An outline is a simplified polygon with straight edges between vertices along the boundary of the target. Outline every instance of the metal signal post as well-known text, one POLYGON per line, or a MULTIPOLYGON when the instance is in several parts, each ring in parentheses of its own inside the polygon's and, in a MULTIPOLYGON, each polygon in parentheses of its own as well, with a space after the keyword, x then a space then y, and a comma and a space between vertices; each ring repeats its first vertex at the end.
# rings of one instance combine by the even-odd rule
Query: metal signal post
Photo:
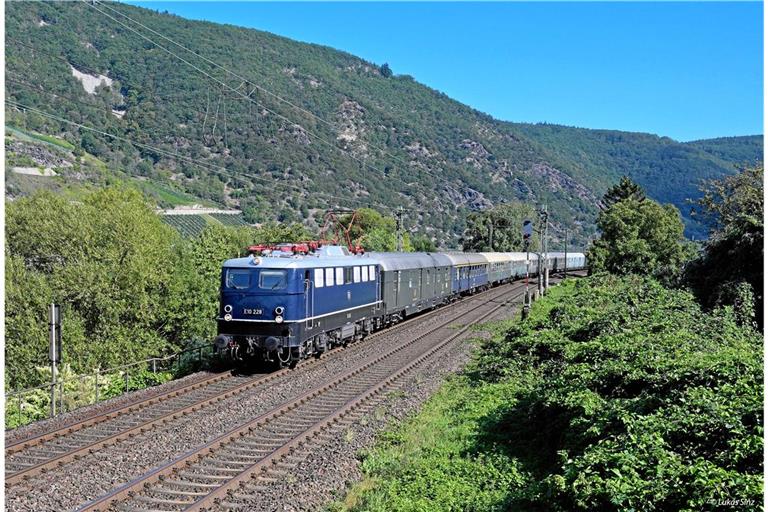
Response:
POLYGON ((529 257, 530 241, 533 231, 533 223, 529 220, 524 220, 522 229, 524 245, 526 252, 526 264, 525 287, 525 295, 522 316, 523 320, 529 316, 531 299, 530 301, 529 280, 529 257))
POLYGON ((51 380, 51 391, 50 412, 52 418, 56 413, 56 396, 57 374, 57 364, 61 362, 61 313, 60 306, 52 303, 49 310, 49 359, 51 363, 51 369, 52 373, 51 380))

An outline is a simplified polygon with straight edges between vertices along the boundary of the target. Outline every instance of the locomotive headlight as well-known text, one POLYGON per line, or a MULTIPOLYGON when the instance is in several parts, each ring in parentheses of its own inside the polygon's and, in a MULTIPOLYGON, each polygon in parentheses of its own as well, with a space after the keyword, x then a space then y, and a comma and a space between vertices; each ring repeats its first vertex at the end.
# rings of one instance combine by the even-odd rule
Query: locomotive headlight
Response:
POLYGON ((284 309, 286 309, 282 306, 277 306, 274 311, 277 316, 281 315, 284 313, 284 309))
POLYGON ((231 321, 232 319, 232 315, 228 313, 224 315, 224 320, 227 321, 231 321))
POLYGON ((278 323, 282 323, 284 319, 283 318, 283 317, 279 315, 275 317, 275 322, 278 323))
POLYGON ((232 307, 231 305, 225 305, 224 308, 225 313, 231 313, 233 308, 232 307))

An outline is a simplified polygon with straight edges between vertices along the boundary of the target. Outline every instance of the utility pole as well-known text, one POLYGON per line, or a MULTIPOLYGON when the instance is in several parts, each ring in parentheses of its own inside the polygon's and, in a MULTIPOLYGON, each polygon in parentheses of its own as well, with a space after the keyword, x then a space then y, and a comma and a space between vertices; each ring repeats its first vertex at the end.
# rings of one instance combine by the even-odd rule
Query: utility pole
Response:
POLYGON ((403 242, 402 229, 403 225, 402 221, 403 213, 403 209, 401 205, 396 212, 397 230, 397 252, 402 252, 403 248, 403 242))
POLYGON ((544 206, 544 242, 543 240, 544 248, 544 291, 546 292, 549 287, 549 270, 548 247, 548 208, 546 204, 544 206))
POLYGON ((547 257, 547 242, 546 240, 548 232, 547 228, 548 222, 548 214, 546 204, 539 211, 539 218, 541 223, 538 229, 538 231, 540 238, 538 258, 538 266, 537 287, 539 296, 543 296, 546 286, 545 273, 548 273, 548 269, 545 261, 541 261, 547 257))
POLYGON ((493 245, 493 233, 494 223, 492 215, 491 215, 489 219, 490 220, 489 225, 489 240, 490 252, 494 252, 493 245))
POLYGON ((523 223, 523 229, 522 227, 524 246, 526 251, 525 284, 525 292, 524 303, 522 313, 522 318, 525 319, 529 316, 531 301, 529 286, 529 259, 530 241, 533 231, 533 226, 531 221, 526 219, 523 223))

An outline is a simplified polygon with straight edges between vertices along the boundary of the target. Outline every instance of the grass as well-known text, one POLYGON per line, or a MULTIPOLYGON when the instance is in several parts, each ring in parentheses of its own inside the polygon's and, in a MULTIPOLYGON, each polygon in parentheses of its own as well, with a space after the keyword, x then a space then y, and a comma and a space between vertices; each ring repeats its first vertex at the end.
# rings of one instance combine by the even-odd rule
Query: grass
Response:
POLYGON ((363 465, 366 478, 351 489, 343 500, 333 504, 331 508, 337 510, 402 511, 495 510, 505 510, 507 492, 511 486, 519 486, 524 481, 520 465, 504 452, 504 448, 491 439, 478 442, 485 418, 515 397, 516 385, 504 385, 485 388, 471 386, 466 377, 457 377, 445 384, 427 403, 417 416, 382 436, 375 448, 366 454, 363 465))
POLYGON ((362 455, 363 479, 328 508, 334 511, 463 511, 550 510, 562 512, 576 510, 710 510, 708 504, 737 497, 762 503, 762 337, 749 326, 738 325, 731 310, 703 312, 687 292, 665 289, 651 279, 599 276, 564 282, 534 304, 529 319, 495 322, 486 326, 492 337, 482 342, 466 372, 447 381, 416 415, 380 435, 375 445, 362 455))
POLYGON ((174 190, 169 187, 154 181, 135 180, 140 189, 149 195, 157 199, 160 204, 164 206, 171 207, 195 204, 202 204, 205 206, 216 206, 209 201, 202 200, 192 195, 180 191, 174 190))
POLYGON ((64 140, 56 137, 14 127, 6 126, 6 132, 9 132, 16 137, 22 140, 42 142, 68 150, 74 150, 75 146, 64 140))

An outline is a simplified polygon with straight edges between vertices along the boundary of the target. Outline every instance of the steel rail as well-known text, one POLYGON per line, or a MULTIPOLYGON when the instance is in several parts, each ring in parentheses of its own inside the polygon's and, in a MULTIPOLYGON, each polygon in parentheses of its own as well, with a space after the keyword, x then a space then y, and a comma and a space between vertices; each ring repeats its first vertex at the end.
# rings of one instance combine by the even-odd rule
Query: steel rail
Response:
MULTIPOLYGON (((130 497, 147 485, 160 481, 169 475, 213 452, 219 448, 280 417, 311 400, 316 398, 365 371, 372 368, 415 344, 426 337, 455 322, 462 317, 476 311, 474 307, 446 321, 382 355, 372 357, 352 370, 326 384, 320 385, 234 429, 160 467, 154 469, 134 480, 81 507, 80 512, 106 510, 115 503, 130 497)), ((471 326, 492 314, 505 305, 505 301, 466 325, 438 346, 443 347, 467 331, 471 326)), ((507 289, 488 298, 484 303, 491 302, 500 297, 516 292, 522 287, 522 283, 512 284, 512 290, 507 289)), ((477 299, 482 297, 475 296, 470 299, 477 299)), ((275 453, 281 448, 276 447, 275 453)))
POLYGON ((11 455, 55 438, 75 432, 82 429, 125 414, 134 412, 168 398, 179 396, 187 392, 225 379, 231 375, 225 373, 202 379, 168 392, 148 397, 142 400, 119 406, 100 412, 96 412, 82 419, 68 424, 8 443, 5 447, 5 457, 11 455))
MULTIPOLYGON (((451 343, 462 336, 473 326, 492 316, 511 299, 502 303, 498 304, 479 318, 466 325, 445 340, 434 346, 418 358, 369 388, 365 393, 350 400, 341 408, 317 422, 310 428, 224 484, 186 508, 184 512, 200 512, 209 510, 216 505, 235 488, 257 476, 257 473, 265 472, 270 466, 274 466, 297 449, 318 436, 325 430, 375 397, 416 369, 423 363, 442 350, 451 343)), ((523 295, 519 293, 512 298, 519 298, 523 295)))
MULTIPOLYGON (((259 386, 269 383, 290 373, 293 369, 286 368, 246 382, 228 390, 223 391, 211 397, 203 399, 142 422, 132 427, 70 449, 6 475, 6 485, 13 485, 43 472, 63 465, 102 448, 143 433, 149 430, 259 386)), ((153 396, 135 403, 120 407, 96 417, 89 418, 81 423, 66 427, 37 436, 35 443, 29 444, 20 442, 13 445, 16 449, 12 451, 6 451, 6 456, 18 453, 27 448, 36 446, 46 441, 55 440, 79 431, 87 427, 142 410, 190 392, 227 379, 231 375, 227 374, 196 382, 163 395, 153 396)), ((391 335, 410 326, 413 322, 448 312, 451 310, 438 308, 385 329, 372 334, 359 343, 329 351, 322 358, 302 361, 299 365, 303 368, 311 367, 323 361, 331 354, 349 348, 366 346, 370 341, 386 335, 391 335)), ((481 295, 472 295, 450 305, 454 307, 460 304, 465 304, 481 297, 481 295)))

